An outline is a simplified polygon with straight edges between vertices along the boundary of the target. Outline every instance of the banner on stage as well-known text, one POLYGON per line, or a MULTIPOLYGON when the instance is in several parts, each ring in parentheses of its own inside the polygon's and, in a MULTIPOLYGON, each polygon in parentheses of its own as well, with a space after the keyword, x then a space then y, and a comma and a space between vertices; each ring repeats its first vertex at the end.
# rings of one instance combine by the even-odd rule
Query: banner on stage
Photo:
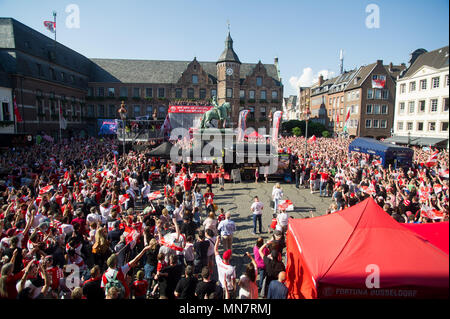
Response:
POLYGON ((169 106, 169 108, 168 112, 171 113, 195 113, 202 114, 210 110, 213 106, 177 106, 171 105, 173 106, 169 106))
POLYGON ((98 119, 99 135, 104 135, 117 134, 118 122, 117 120, 110 120, 102 119, 98 119))

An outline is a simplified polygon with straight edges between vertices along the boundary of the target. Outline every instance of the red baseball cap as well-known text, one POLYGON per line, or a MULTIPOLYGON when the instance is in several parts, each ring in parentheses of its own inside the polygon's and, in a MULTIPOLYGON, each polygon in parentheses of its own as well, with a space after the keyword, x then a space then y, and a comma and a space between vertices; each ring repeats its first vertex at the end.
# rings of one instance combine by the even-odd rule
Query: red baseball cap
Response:
POLYGON ((227 260, 230 259, 231 255, 232 254, 231 249, 229 249, 223 253, 223 259, 227 260))

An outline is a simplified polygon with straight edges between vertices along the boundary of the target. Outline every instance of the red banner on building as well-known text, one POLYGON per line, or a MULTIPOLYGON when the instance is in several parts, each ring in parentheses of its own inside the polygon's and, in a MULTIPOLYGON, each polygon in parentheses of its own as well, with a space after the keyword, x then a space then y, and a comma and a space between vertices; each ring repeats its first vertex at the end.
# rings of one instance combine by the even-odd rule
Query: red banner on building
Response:
POLYGON ((173 106, 169 106, 168 113, 195 113, 202 114, 213 108, 213 106, 175 106, 171 105, 173 106))

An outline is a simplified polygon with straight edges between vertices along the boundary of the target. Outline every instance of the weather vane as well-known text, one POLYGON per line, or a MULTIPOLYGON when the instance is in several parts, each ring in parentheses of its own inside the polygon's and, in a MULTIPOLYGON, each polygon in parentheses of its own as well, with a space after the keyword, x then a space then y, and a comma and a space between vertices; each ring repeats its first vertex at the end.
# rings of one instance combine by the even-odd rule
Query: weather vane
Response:
POLYGON ((230 22, 228 18, 227 20, 227 26, 229 33, 230 31, 230 22))

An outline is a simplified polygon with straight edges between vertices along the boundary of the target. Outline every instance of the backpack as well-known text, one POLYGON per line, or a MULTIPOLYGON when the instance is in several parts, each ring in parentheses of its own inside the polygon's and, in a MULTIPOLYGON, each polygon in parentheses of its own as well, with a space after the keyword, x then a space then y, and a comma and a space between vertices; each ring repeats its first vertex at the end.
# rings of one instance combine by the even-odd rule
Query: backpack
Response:
POLYGON ((115 270, 112 277, 104 276, 107 278, 107 282, 105 286, 105 291, 108 292, 111 287, 114 287, 118 289, 119 293, 119 299, 124 297, 125 293, 125 289, 121 281, 117 279, 118 270, 115 270))

